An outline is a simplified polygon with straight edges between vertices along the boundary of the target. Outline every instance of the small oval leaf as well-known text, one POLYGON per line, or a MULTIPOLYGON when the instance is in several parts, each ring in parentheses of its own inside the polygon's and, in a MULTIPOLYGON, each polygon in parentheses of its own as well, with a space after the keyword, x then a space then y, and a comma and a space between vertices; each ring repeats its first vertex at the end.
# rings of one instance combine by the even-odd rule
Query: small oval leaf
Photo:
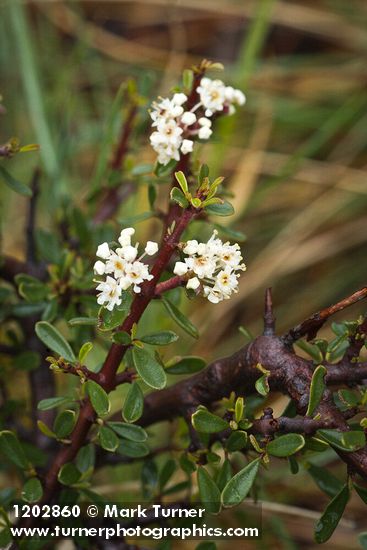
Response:
POLYGON ((266 449, 269 454, 276 457, 286 457, 291 455, 299 451, 305 444, 305 440, 303 436, 299 434, 286 434, 276 438, 268 444, 266 449))
POLYGON ((230 507, 238 505, 245 499, 251 488, 256 477, 260 462, 259 458, 250 463, 236 474, 226 485, 222 493, 221 499, 224 507, 230 507))
POLYGON ((146 384, 155 389, 162 389, 166 384, 167 379, 166 374, 162 366, 149 352, 142 348, 134 347, 132 353, 134 365, 139 375, 146 384))
POLYGON ((35 327, 35 331, 38 337, 45 345, 47 347, 68 361, 73 362, 76 360, 74 353, 70 345, 61 334, 58 330, 49 323, 45 321, 39 321, 35 327))

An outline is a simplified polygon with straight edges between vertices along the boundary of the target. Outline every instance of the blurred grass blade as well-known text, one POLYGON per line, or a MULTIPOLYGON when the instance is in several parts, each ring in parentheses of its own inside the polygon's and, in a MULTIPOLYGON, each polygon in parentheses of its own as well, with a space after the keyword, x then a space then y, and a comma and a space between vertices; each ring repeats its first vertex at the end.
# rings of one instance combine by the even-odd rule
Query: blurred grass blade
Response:
POLYGON ((261 0, 257 4, 256 16, 252 21, 241 48, 235 68, 235 72, 236 80, 242 89, 246 89, 250 78, 255 69, 256 63, 266 39, 271 20, 272 10, 276 0, 261 0))
POLYGON ((36 57, 33 47, 34 42, 30 34, 27 20, 24 12, 25 8, 21 2, 16 0, 8 3, 8 7, 11 25, 18 51, 20 66, 20 72, 25 90, 28 108, 37 140, 41 147, 40 153, 47 173, 50 177, 54 177, 58 175, 59 171, 58 161, 47 120, 40 81, 38 77, 36 57))

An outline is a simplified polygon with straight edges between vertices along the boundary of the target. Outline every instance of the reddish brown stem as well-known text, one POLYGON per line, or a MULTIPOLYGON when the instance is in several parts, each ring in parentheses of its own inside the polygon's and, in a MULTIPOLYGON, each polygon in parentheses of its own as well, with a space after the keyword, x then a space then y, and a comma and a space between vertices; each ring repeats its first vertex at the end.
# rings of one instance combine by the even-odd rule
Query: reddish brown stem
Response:
MULTIPOLYGON (((146 308, 155 295, 155 291, 158 281, 169 261, 183 232, 196 213, 195 209, 189 208, 182 212, 171 234, 166 233, 158 256, 151 270, 153 279, 142 285, 142 293, 136 296, 132 304, 129 314, 119 329, 130 333, 133 325, 139 321, 146 308)), ((95 413, 88 399, 82 405, 76 426, 70 437, 71 443, 63 447, 55 458, 45 478, 45 489, 43 501, 48 501, 52 498, 57 488, 57 476, 62 465, 73 460, 86 439, 90 428, 96 417, 95 413)), ((116 373, 128 347, 116 344, 112 344, 99 375, 99 382, 108 393, 116 386, 116 373)))
POLYGON ((155 290, 155 294, 158 298, 163 293, 183 285, 186 283, 186 279, 181 276, 175 276, 165 281, 158 283, 155 290))

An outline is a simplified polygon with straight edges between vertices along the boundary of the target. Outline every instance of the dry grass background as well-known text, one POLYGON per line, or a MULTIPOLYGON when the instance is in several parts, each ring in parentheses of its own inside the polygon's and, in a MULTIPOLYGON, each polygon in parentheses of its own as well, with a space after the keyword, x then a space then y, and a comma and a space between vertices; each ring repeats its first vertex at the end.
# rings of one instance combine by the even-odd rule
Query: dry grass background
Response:
MULTIPOLYGON (((185 341, 186 349, 210 358, 235 350, 244 341, 237 327, 242 325, 254 333, 260 330, 264 286, 273 286, 279 331, 286 328, 314 311, 357 289, 366 282, 367 199, 366 170, 367 5, 364 1, 331 0, 287 2, 278 0, 204 0, 66 1, 0 2, 0 64, 3 76, 0 88, 9 114, 2 118, 1 139, 13 134, 42 143, 45 197, 39 223, 49 226, 61 208, 54 200, 62 192, 75 195, 83 208, 111 100, 120 82, 131 75, 143 81, 150 94, 164 94, 177 80, 182 70, 204 57, 225 63, 224 79, 247 91, 247 105, 237 117, 221 122, 215 142, 203 149, 203 155, 216 173, 226 176, 236 210, 234 219, 224 221, 248 235, 243 247, 248 270, 242 278, 239 293, 231 300, 215 307, 203 301, 186 305, 203 336, 195 346, 185 341), (14 11, 9 9, 9 2, 18 5, 14 11)), ((306 474, 300 480, 285 475, 285 468, 270 473, 263 516, 271 532, 258 548, 312 548, 312 526, 326 499, 316 491, 306 474)), ((7 193, 2 199, 3 249, 21 256, 25 202, 7 193)), ((353 498, 344 522, 324 548, 358 548, 356 533, 365 526, 359 502, 353 498)), ((146 191, 141 188, 135 198, 120 210, 144 209, 146 191)), ((138 139, 139 157, 149 162, 154 158, 146 140, 138 139)), ((29 158, 15 170, 25 180, 36 160, 29 158)), ((139 226, 142 240, 157 229, 149 220, 139 226)), ((256 543, 220 544, 220 548, 257 548, 256 543)), ((349 315, 356 316, 362 309, 357 307, 349 315)))

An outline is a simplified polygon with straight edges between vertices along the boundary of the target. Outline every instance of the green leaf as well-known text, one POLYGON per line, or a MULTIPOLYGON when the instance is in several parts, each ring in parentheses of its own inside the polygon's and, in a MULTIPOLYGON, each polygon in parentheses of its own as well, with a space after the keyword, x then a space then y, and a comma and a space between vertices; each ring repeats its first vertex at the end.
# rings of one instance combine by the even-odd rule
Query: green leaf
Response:
POLYGON ((5 455, 8 459, 21 469, 26 470, 30 467, 30 465, 22 447, 17 437, 13 432, 6 430, 0 432, 0 452, 5 455))
POLYGON ((265 396, 269 393, 269 389, 268 376, 269 375, 265 374, 264 375, 257 379, 255 383, 255 387, 257 391, 260 395, 265 396))
POLYGON ((54 397, 52 398, 48 398, 40 401, 37 406, 38 410, 44 411, 56 408, 62 405, 68 404, 73 400, 69 397, 54 397))
POLYGON ((31 303, 35 303, 42 302, 46 297, 49 291, 49 287, 38 281, 34 283, 20 283, 18 290, 20 295, 27 301, 31 303))
POLYGON ((187 208, 189 204, 188 200, 187 199, 181 190, 177 187, 173 187, 171 190, 170 194, 170 198, 178 204, 183 208, 187 208))
POLYGON ((35 331, 39 339, 49 348, 57 354, 62 357, 67 361, 74 362, 76 359, 72 349, 69 344, 57 329, 47 322, 45 321, 38 321, 35 326, 35 331))
POLYGON ((89 470, 93 470, 95 463, 95 446, 91 443, 82 447, 79 451, 76 458, 76 465, 79 471, 83 473, 87 472, 89 470))
POLYGON ((181 171, 175 172, 175 177, 181 188, 185 196, 188 192, 188 182, 187 182, 185 174, 181 171))
POLYGON ((121 437, 130 440, 130 441, 143 442, 147 440, 147 434, 143 428, 139 426, 126 423, 118 422, 108 422, 108 426, 112 429, 121 437))
POLYGON ((244 431, 238 430, 240 431, 236 431, 232 432, 226 443, 226 448, 229 452, 233 452, 238 451, 242 449, 246 446, 248 437, 246 432, 244 431))
POLYGON ((125 421, 131 423, 136 421, 142 416, 144 404, 144 396, 142 391, 138 383, 134 382, 131 385, 128 391, 122 411, 122 415, 125 421))
POLYGON ((266 449, 269 454, 276 457, 286 457, 291 455, 299 451, 305 444, 305 440, 303 436, 299 434, 290 433, 278 437, 272 441, 268 444, 266 449))
POLYGON ((232 467, 230 461, 227 459, 225 459, 221 468, 219 472, 218 473, 216 481, 218 487, 221 492, 224 488, 230 480, 232 476, 232 467))
POLYGON ((97 325, 98 321, 98 317, 76 317, 69 320, 68 323, 71 326, 80 326, 78 325, 85 326, 93 326, 97 325))
POLYGON ((100 444, 102 448, 110 452, 115 452, 118 447, 120 443, 119 439, 113 430, 108 427, 102 426, 99 430, 98 435, 100 444))
POLYGON ((160 331, 162 332, 151 333, 143 336, 140 340, 145 343, 160 346, 164 345, 168 345, 178 340, 178 335, 171 331, 160 331))
POLYGON ((127 456, 131 458, 138 458, 143 457, 149 454, 149 448, 145 442, 139 442, 131 441, 124 439, 120 444, 117 450, 118 453, 124 456, 127 456))
POLYGON ((222 493, 221 499, 224 507, 230 507, 238 505, 245 499, 251 488, 256 477, 260 462, 259 458, 250 463, 236 474, 226 485, 222 493))
POLYGON ((165 297, 161 297, 162 301, 166 309, 170 315, 180 327, 184 330, 190 335, 195 338, 198 338, 198 332, 196 328, 186 316, 171 302, 165 297))
POLYGON ((357 493, 362 500, 363 502, 367 504, 367 489, 356 484, 354 484, 354 487, 357 493))
POLYGON ((214 224, 214 226, 219 232, 223 234, 227 237, 238 242, 242 242, 246 241, 247 237, 243 232, 236 230, 233 229, 229 227, 220 225, 221 224, 214 224))
POLYGON ((204 433, 214 433, 222 431, 228 428, 229 426, 228 422, 227 422, 218 416, 211 413, 205 409, 199 409, 192 415, 191 420, 192 424, 197 431, 204 433))
POLYGON ((37 502, 42 497, 43 493, 43 489, 40 481, 36 476, 27 480, 23 487, 22 493, 22 497, 26 502, 30 503, 37 502))
POLYGON ((177 161, 173 159, 170 162, 165 165, 161 164, 157 162, 154 172, 157 177, 164 177, 172 173, 177 163, 177 161))
POLYGON ((212 204, 206 207, 205 209, 208 214, 219 216, 228 216, 234 214, 234 208, 229 202, 225 201, 221 204, 212 204))
POLYGON ((244 399, 243 397, 239 397, 236 399, 235 406, 235 421, 238 423, 242 420, 244 411, 244 399))
POLYGON ((135 368, 142 379, 146 384, 155 389, 162 389, 166 384, 167 379, 166 374, 161 364, 146 350, 142 348, 134 347, 132 350, 132 355, 135 368))
POLYGON ((351 431, 341 432, 337 430, 327 429, 318 429, 318 434, 333 447, 348 452, 353 452, 364 447, 365 443, 365 435, 363 431, 351 431))
POLYGON ((367 550, 367 532, 363 532, 358 535, 358 541, 363 550, 367 550))
POLYGON ((0 174, 3 180, 7 186, 17 193, 28 197, 32 197, 32 190, 27 186, 14 178, 4 167, 0 165, 0 174))
POLYGON ((112 339, 113 342, 120 345, 127 346, 131 344, 131 335, 128 333, 124 331, 120 331, 113 334, 112 339))
POLYGON ((194 74, 192 70, 190 69, 185 69, 183 72, 182 80, 184 88, 189 92, 191 89, 193 84, 194 74))
POLYGON ((92 349, 93 348, 93 344, 90 342, 85 342, 80 349, 78 356, 78 358, 80 363, 84 363, 85 359, 89 353, 92 349))
POLYGON ((176 470, 176 461, 172 459, 168 459, 164 465, 163 466, 159 474, 159 486, 161 490, 166 486, 169 481, 176 470))
POLYGON ((125 291, 121 293, 121 297, 122 301, 121 305, 111 311, 107 310, 108 309, 102 307, 99 314, 99 330, 104 331, 109 331, 114 329, 120 326, 124 320, 130 308, 132 300, 131 294, 125 291))
POLYGON ((38 428, 46 437, 55 438, 56 438, 56 435, 43 421, 39 420, 38 419, 37 424, 38 428))
POLYGON ((337 526, 344 512, 347 503, 349 499, 349 492, 348 485, 345 485, 337 495, 330 501, 315 527, 315 541, 320 544, 325 542, 330 538, 337 526))
POLYGON ((195 197, 191 199, 191 203, 194 208, 199 208, 201 207, 203 203, 202 202, 199 198, 195 197))
POLYGON ((87 389, 90 400, 93 407, 98 416, 104 416, 108 414, 110 410, 110 402, 107 394, 103 388, 93 380, 87 380, 87 389))
POLYGON ((325 493, 332 498, 342 489, 343 483, 330 472, 324 468, 312 464, 308 466, 308 471, 318 487, 325 493))
POLYGON ((323 358, 322 354, 319 348, 315 345, 308 342, 304 340, 298 340, 296 343, 297 346, 308 354, 313 360, 316 364, 320 364, 322 362, 323 358))
POLYGON ((200 186, 203 182, 205 178, 208 178, 209 174, 209 169, 208 165, 204 164, 203 163, 200 167, 200 169, 198 177, 198 182, 200 186))
POLYGON ((310 388, 309 402, 306 414, 307 416, 311 416, 318 406, 322 398, 323 393, 325 389, 325 385, 324 378, 327 372, 326 368, 322 365, 319 365, 313 373, 310 388))
POLYGON ((75 425, 76 419, 76 415, 75 411, 71 410, 66 410, 59 413, 56 417, 53 426, 53 430, 59 439, 64 438, 70 434, 73 429, 75 425))
POLYGON ((63 465, 60 469, 58 474, 58 478, 59 482, 63 484, 68 486, 77 483, 81 476, 80 472, 74 464, 69 462, 63 465))
POLYGON ((168 374, 180 375, 187 374, 192 374, 198 372, 206 367, 206 361, 200 357, 192 356, 188 356, 179 360, 172 365, 170 365, 165 369, 168 374))
POLYGON ((219 489, 214 481, 209 474, 205 468, 199 467, 197 472, 197 476, 200 498, 204 506, 206 511, 210 513, 215 514, 219 513, 221 506, 221 497, 219 489))

